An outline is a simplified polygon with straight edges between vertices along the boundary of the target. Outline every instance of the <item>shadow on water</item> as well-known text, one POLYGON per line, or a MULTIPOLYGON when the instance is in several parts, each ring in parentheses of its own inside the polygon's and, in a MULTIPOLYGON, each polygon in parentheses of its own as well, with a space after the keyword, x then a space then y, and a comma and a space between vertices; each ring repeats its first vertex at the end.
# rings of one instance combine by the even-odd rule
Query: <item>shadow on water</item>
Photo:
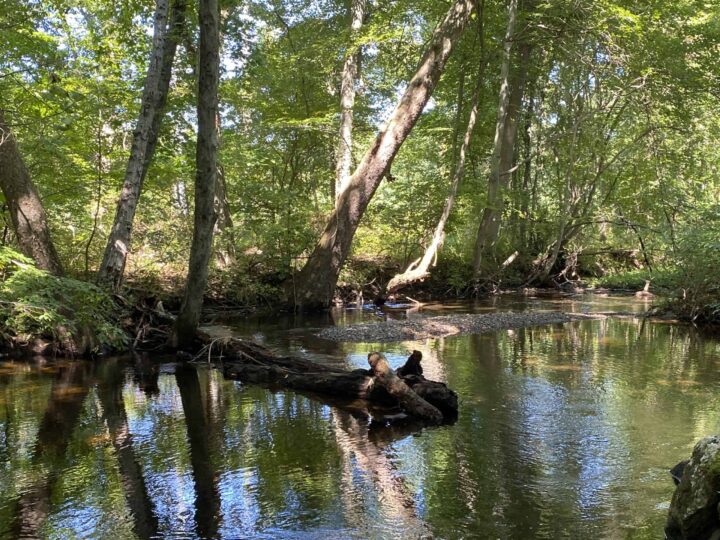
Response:
MULTIPOLYGON (((140 538, 414 538, 422 536, 500 538, 659 538, 673 487, 666 470, 689 453, 696 439, 720 431, 720 343, 680 327, 637 320, 588 321, 481 335, 386 344, 336 344, 316 339, 315 328, 378 316, 360 310, 326 319, 290 319, 275 326, 273 321, 246 321, 235 329, 241 335, 258 336, 274 349, 351 367, 362 366, 369 350, 380 348, 396 366, 411 349, 422 350, 428 373, 459 391, 461 412, 455 425, 417 431, 413 426, 390 427, 368 418, 351 403, 336 407, 293 392, 278 392, 225 380, 217 370, 139 356, 104 360, 98 363, 56 361, 0 362, 0 538, 33 537, 140 538)), ((583 300, 573 308, 583 310, 593 303, 606 310, 603 300, 583 300)), ((509 306, 498 303, 466 310, 504 309, 509 306)), ((538 299, 547 308, 556 300, 538 299)))

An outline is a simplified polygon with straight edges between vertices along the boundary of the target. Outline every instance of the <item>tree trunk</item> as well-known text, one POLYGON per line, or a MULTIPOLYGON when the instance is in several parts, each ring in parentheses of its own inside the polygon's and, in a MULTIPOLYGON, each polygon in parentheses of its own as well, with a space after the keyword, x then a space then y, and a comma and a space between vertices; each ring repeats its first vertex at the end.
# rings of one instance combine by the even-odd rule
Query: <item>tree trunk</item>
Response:
POLYGON ((455 202, 460 185, 464 177, 466 157, 472 138, 477 117, 484 73, 485 62, 482 24, 483 10, 482 2, 478 16, 480 20, 480 59, 474 92, 472 98, 472 106, 468 120, 462 144, 459 151, 455 171, 451 183, 451 187, 440 218, 435 229, 431 242, 419 263, 410 265, 404 273, 394 276, 386 286, 386 292, 390 294, 409 284, 429 277, 429 269, 444 241, 444 230, 455 202))
POLYGON ((290 389, 342 400, 346 403, 356 400, 364 400, 374 407, 400 408, 409 416, 432 423, 438 422, 438 410, 442 419, 453 422, 457 417, 458 407, 457 394, 442 383, 425 379, 416 369, 422 355, 415 354, 397 374, 392 373, 383 357, 378 353, 369 354, 368 361, 373 369, 369 370, 358 369, 350 372, 294 357, 279 357, 263 347, 252 342, 235 339, 216 339, 210 334, 199 331, 198 336, 202 342, 213 344, 211 352, 223 358, 223 372, 227 378, 240 380, 249 384, 259 384, 290 389))
POLYGON ((173 4, 172 19, 168 27, 169 0, 156 0, 153 41, 150 62, 144 88, 140 112, 134 132, 130 155, 112 229, 108 239, 101 265, 98 272, 97 282, 117 289, 121 283, 130 246, 134 217, 146 174, 156 147, 164 107, 166 103, 177 45, 182 33, 185 21, 186 0, 175 0, 173 4))
POLYGON ((336 174, 334 192, 336 206, 339 200, 340 195, 346 188, 350 178, 352 161, 353 122, 355 95, 355 84, 359 76, 360 49, 355 45, 354 40, 362 25, 366 10, 366 0, 352 0, 351 11, 351 43, 343 67, 340 90, 341 110, 339 138, 337 153, 336 174))
POLYGON ((62 274, 62 268, 51 237, 42 201, 20 154, 15 137, 5 120, 4 111, 0 108, 0 186, 9 210, 12 225, 21 251, 33 259, 39 268, 57 275, 62 274))
POLYGON ((219 8, 217 0, 201 0, 199 13, 200 27, 200 45, 199 80, 197 114, 198 120, 198 134, 196 154, 195 204, 194 213, 194 230, 190 256, 188 276, 184 297, 171 340, 173 346, 185 347, 192 343, 199 322, 208 275, 208 267, 211 253, 216 215, 214 205, 216 192, 218 136, 215 123, 218 111, 219 61, 220 35, 219 30, 219 8))
POLYGON ((289 295, 296 308, 309 309, 325 308, 330 305, 340 271, 348 255, 358 225, 371 199, 404 141, 411 131, 424 108, 438 82, 454 44, 461 35, 477 0, 456 0, 435 33, 416 72, 392 115, 365 155, 350 179, 348 186, 342 193, 318 243, 305 266, 292 285, 289 295))
MULTIPOLYGON (((214 206, 217 218, 215 223, 214 232, 216 236, 222 236, 223 241, 221 247, 216 245, 215 259, 220 266, 224 268, 229 266, 235 262, 235 254, 232 213, 227 195, 227 188, 225 177, 224 169, 222 165, 218 165, 218 172, 216 180, 216 188, 215 193, 214 206)), ((218 146, 222 144, 218 137, 218 146)))
POLYGON ((520 107, 523 92, 524 74, 530 47, 525 46, 521 63, 513 85, 511 79, 512 41, 514 37, 517 12, 517 0, 511 0, 508 13, 508 23, 505 38, 503 61, 501 69, 501 85, 494 143, 494 149, 491 161, 491 168, 488 183, 487 201, 477 235, 473 267, 476 275, 480 273, 484 258, 494 247, 498 237, 503 208, 503 192, 510 179, 514 152, 517 114, 520 107))
POLYGON ((530 204, 532 176, 532 162, 533 138, 532 123, 535 112, 535 98, 534 94, 535 84, 532 84, 529 90, 529 96, 527 108, 524 119, 523 134, 523 177, 518 237, 518 241, 523 251, 527 251, 529 244, 527 230, 527 226, 530 215, 530 204))

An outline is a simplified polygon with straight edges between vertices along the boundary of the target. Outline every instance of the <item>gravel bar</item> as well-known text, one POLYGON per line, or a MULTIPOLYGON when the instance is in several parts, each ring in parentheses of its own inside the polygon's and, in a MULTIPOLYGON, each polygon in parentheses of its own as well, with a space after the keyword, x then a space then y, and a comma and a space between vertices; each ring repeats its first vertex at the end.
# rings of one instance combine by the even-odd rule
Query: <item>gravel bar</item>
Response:
POLYGON ((487 333, 502 330, 565 323, 577 320, 597 320, 612 317, 638 317, 638 314, 619 312, 573 313, 563 312, 500 312, 487 314, 470 314, 418 317, 405 320, 390 320, 382 322, 363 323, 344 326, 325 328, 316 335, 327 340, 342 342, 372 342, 370 343, 405 341, 461 335, 487 333))

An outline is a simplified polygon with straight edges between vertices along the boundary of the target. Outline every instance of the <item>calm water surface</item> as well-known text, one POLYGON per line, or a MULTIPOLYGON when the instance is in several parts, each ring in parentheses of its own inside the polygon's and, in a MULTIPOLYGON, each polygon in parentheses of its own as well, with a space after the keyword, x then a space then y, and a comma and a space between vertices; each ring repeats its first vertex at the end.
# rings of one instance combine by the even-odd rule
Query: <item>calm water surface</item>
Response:
MULTIPOLYGON (((62 361, 0 362, 0 537, 87 538, 423 538, 660 538, 673 486, 666 469, 688 456, 696 439, 720 432, 720 341, 701 337, 687 327, 629 319, 581 322, 483 335, 386 344, 336 344, 312 337, 321 326, 382 318, 377 312, 354 310, 314 318, 258 319, 242 321, 233 327, 238 335, 252 337, 280 351, 349 367, 364 366, 368 352, 381 349, 396 367, 413 348, 423 351, 426 376, 447 382, 461 397, 460 418, 455 425, 409 433, 376 425, 297 393, 267 391, 227 380, 207 366, 181 367, 164 358, 117 358, 95 363, 62 361)), ((587 296, 570 299, 499 298, 491 303, 434 307, 438 314, 500 310, 559 309, 580 311, 643 310, 646 306, 633 300, 587 296)), ((419 316, 395 311, 391 317, 419 316)))

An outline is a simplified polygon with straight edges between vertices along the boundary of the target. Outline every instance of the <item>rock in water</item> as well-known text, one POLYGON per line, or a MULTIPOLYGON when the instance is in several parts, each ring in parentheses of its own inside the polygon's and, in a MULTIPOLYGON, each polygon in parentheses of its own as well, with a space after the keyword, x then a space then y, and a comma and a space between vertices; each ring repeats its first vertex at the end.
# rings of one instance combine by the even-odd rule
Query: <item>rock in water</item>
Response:
POLYGON ((670 474, 676 486, 679 485, 684 473, 685 469, 691 460, 683 460, 670 469, 670 474))
POLYGON ((665 531, 667 538, 673 540, 699 540, 720 539, 720 435, 702 439, 694 448, 691 459, 683 471, 682 477, 672 499, 665 531))

